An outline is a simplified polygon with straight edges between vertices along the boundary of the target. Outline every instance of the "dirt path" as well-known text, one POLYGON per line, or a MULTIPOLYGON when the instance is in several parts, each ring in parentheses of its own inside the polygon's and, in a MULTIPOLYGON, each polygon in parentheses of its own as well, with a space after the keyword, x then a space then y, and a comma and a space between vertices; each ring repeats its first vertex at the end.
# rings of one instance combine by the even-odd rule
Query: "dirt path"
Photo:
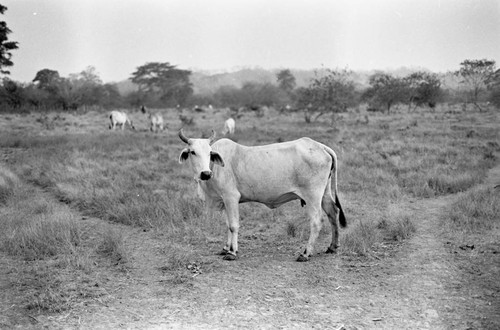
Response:
MULTIPOLYGON (((240 242, 248 251, 236 262, 225 262, 212 253, 220 248, 219 242, 210 243, 203 254, 203 264, 193 264, 181 274, 164 271, 167 242, 153 233, 134 228, 105 223, 97 219, 86 219, 87 227, 103 231, 107 225, 118 229, 123 233, 130 255, 127 268, 105 274, 99 284, 108 293, 101 298, 88 301, 61 315, 18 316, 16 324, 0 317, 0 324, 24 328, 127 329, 358 329, 370 328, 391 329, 475 329, 491 323, 492 329, 500 324, 493 311, 498 304, 498 294, 480 295, 470 289, 464 279, 460 263, 439 233, 438 222, 439 214, 458 196, 454 195, 436 199, 416 200, 405 205, 412 210, 418 234, 403 245, 390 245, 383 247, 386 257, 379 259, 357 259, 345 256, 317 255, 309 263, 298 263, 293 260, 294 243, 275 246, 272 234, 258 235, 254 232, 245 233, 240 242), (484 323, 484 318, 490 318, 490 323, 484 323)), ((8 294, 12 293, 5 281, 0 283, 2 310, 3 315, 9 315, 8 294)), ((491 172, 495 179, 500 178, 500 171, 498 167, 491 172)), ((2 278, 9 277, 5 269, 0 272, 2 278)))

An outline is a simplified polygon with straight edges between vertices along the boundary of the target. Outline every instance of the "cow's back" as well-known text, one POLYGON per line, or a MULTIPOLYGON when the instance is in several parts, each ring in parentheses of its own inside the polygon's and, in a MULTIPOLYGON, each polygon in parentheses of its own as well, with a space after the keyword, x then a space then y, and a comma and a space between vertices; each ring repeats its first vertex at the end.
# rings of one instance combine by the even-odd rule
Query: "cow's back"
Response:
POLYGON ((123 112, 115 110, 113 110, 112 112, 111 110, 110 118, 111 120, 117 123, 123 123, 126 121, 127 117, 127 115, 123 112))
POLYGON ((225 163, 224 167, 214 166, 214 177, 216 182, 223 187, 233 188, 239 191, 243 200, 254 201, 271 204, 273 200, 285 194, 296 193, 322 183, 328 179, 331 166, 331 157, 323 150, 323 145, 309 138, 302 138, 292 141, 260 146, 244 146, 227 139, 222 139, 213 144, 212 148, 220 154, 225 163))

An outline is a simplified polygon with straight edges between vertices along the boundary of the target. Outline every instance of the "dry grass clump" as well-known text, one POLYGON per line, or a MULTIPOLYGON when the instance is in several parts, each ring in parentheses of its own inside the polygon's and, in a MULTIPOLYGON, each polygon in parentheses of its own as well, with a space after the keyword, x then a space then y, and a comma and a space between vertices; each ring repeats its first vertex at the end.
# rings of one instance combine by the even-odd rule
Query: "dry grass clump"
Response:
POLYGON ((370 255, 374 245, 382 239, 381 233, 377 228, 377 224, 373 221, 367 220, 361 220, 354 224, 353 224, 344 231, 339 240, 339 252, 345 254, 354 254, 364 256, 370 255))
POLYGON ((112 229, 108 229, 102 236, 100 241, 96 249, 99 254, 105 256, 109 260, 115 265, 124 264, 128 261, 128 254, 125 245, 124 239, 122 233, 112 229))
POLYGON ((12 197, 19 183, 19 179, 16 175, 6 168, 0 164, 0 205, 5 204, 8 199, 12 197))
POLYGON ((4 229, 6 230, 3 248, 10 254, 23 257, 28 260, 35 260, 55 256, 59 254, 72 252, 80 240, 79 231, 70 214, 57 211, 51 214, 35 215, 27 221, 21 221, 20 215, 10 214, 5 214, 7 220, 4 229))
POLYGON ((414 235, 416 231, 416 227, 412 220, 412 216, 411 211, 405 208, 403 204, 397 202, 395 203, 385 203, 385 207, 371 205, 361 206, 359 210, 353 210, 355 214, 350 218, 348 218, 348 228, 340 232, 339 249, 341 253, 365 256, 371 255, 374 250, 374 246, 382 242, 404 241, 414 235))
POLYGON ((73 215, 66 207, 55 202, 46 199, 33 188, 20 183, 13 190, 10 198, 5 201, 5 207, 1 210, 2 220, 0 224, 1 248, 8 253, 29 260, 36 260, 71 252, 80 241, 80 234, 73 215))
POLYGON ((98 273, 92 272, 84 272, 74 268, 59 259, 49 259, 51 260, 31 262, 28 267, 20 268, 17 275, 18 281, 14 284, 21 288, 26 302, 25 309, 39 313, 45 312, 52 313, 57 313, 71 309, 74 305, 83 301, 93 300, 106 295, 106 291, 99 286, 100 279, 98 273))
POLYGON ((416 232, 416 228, 415 224, 411 221, 411 213, 407 210, 402 209, 401 207, 393 204, 389 206, 386 212, 380 219, 377 225, 378 229, 382 230, 382 234, 385 239, 391 241, 403 241, 409 238, 416 232))
POLYGON ((450 207, 445 217, 445 222, 450 231, 462 231, 468 233, 479 233, 492 230, 500 227, 500 192, 498 188, 488 187, 483 187, 473 189, 462 196, 454 203, 450 207))
POLYGON ((161 269, 166 270, 177 270, 184 269, 188 263, 194 263, 199 258, 192 246, 184 244, 180 244, 173 242, 163 248, 162 253, 166 259, 166 265, 161 269))
POLYGON ((17 178, 10 170, 3 166, 0 168, 2 180, 2 186, 9 194, 4 194, 0 210, 0 250, 7 256, 24 260, 23 267, 15 267, 10 271, 15 280, 12 285, 17 286, 22 293, 26 308, 38 312, 59 312, 69 309, 78 301, 100 296, 104 294, 103 289, 96 286, 95 259, 95 244, 86 242, 81 229, 72 211, 64 204, 60 203, 51 196, 17 178))

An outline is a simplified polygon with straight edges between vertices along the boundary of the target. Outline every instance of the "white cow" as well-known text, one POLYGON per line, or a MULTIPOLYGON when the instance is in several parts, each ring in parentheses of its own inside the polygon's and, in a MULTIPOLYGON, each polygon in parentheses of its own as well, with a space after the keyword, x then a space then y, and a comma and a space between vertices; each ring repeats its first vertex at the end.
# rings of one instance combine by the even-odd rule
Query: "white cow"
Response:
POLYGON ((114 130, 116 126, 121 126, 121 129, 124 130, 125 124, 129 124, 131 128, 135 130, 135 128, 132 121, 130 120, 125 112, 115 110, 111 112, 109 117, 110 121, 109 129, 113 129, 114 130))
POLYGON ((163 116, 159 113, 153 114, 149 113, 148 117, 150 121, 150 130, 153 132, 158 132, 158 130, 163 131, 164 128, 163 123, 163 116))
POLYGON ((150 121, 150 130, 153 132, 158 132, 158 130, 163 131, 164 127, 164 123, 162 114, 158 112, 159 113, 151 113, 147 110, 145 106, 141 106, 141 111, 143 114, 147 114, 150 121))
POLYGON ((342 227, 346 227, 346 220, 338 198, 337 187, 337 170, 338 164, 336 155, 332 149, 309 138, 303 138, 292 141, 261 146, 248 147, 236 143, 228 139, 221 139, 212 144, 215 138, 215 131, 209 139, 186 137, 181 128, 179 138, 189 146, 181 151, 179 163, 187 162, 194 173, 200 193, 210 207, 225 211, 227 218, 227 242, 222 251, 225 260, 236 260, 238 250, 239 212, 239 203, 250 202, 259 202, 272 209, 298 198, 305 208, 310 221, 310 237, 305 249, 296 261, 307 261, 312 253, 314 244, 322 226, 322 210, 326 212, 332 226, 332 241, 326 253, 335 253, 338 246, 338 236, 337 213, 342 227), (332 179, 335 198, 331 195, 332 179))
POLYGON ((224 135, 230 134, 234 134, 235 128, 235 120, 232 118, 230 118, 225 121, 224 126, 222 133, 224 135))

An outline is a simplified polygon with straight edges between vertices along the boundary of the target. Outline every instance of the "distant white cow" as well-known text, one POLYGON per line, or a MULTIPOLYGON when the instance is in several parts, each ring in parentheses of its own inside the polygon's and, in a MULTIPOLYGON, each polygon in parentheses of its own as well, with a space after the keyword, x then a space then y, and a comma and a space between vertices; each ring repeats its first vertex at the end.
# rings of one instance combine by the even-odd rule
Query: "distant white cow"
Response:
POLYGON ((224 126, 222 133, 224 135, 230 134, 234 134, 235 128, 235 120, 232 118, 230 118, 225 121, 224 126))
POLYGON ((117 126, 121 126, 121 130, 124 130, 125 124, 129 124, 131 128, 135 130, 133 123, 128 117, 126 113, 122 111, 117 111, 115 110, 111 112, 109 117, 110 121, 109 129, 113 129, 114 130, 117 126))
POLYGON ((153 132, 158 132, 158 130, 163 131, 164 127, 164 123, 162 114, 158 112, 156 113, 152 113, 147 110, 145 106, 141 106, 141 111, 143 114, 147 114, 150 121, 150 130, 153 132))
POLYGON ((225 211, 227 218, 227 242, 222 251, 225 260, 236 260, 238 250, 239 212, 239 203, 250 202, 259 202, 271 208, 275 208, 292 200, 299 199, 310 220, 310 237, 305 249, 296 261, 308 261, 322 226, 322 209, 327 215, 332 227, 332 240, 326 253, 335 253, 338 246, 338 235, 337 214, 341 226, 346 227, 346 221, 337 192, 337 157, 333 150, 325 145, 308 138, 303 138, 292 141, 261 146, 248 147, 236 143, 228 139, 221 139, 212 144, 215 138, 215 131, 209 139, 187 138, 181 128, 179 138, 189 146, 181 151, 179 163, 188 162, 198 184, 198 191, 210 207, 225 211), (332 194, 332 179, 334 189, 332 194))

